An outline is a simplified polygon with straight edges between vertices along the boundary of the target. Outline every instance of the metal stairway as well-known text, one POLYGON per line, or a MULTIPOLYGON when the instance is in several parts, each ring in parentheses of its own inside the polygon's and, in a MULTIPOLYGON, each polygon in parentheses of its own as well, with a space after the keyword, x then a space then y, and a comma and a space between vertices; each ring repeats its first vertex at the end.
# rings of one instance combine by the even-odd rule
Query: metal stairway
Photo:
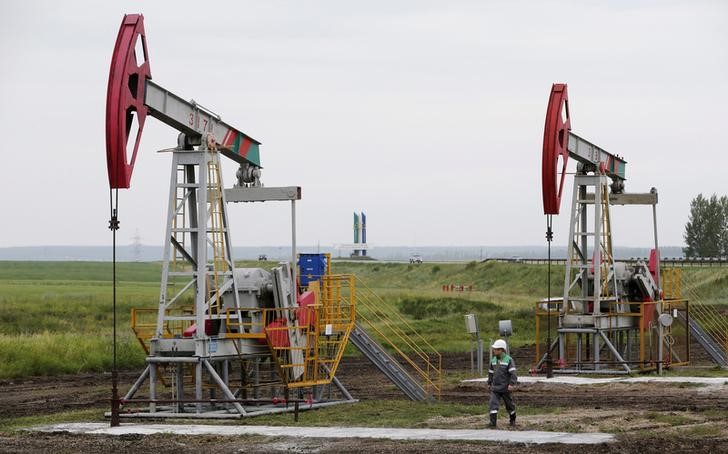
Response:
MULTIPOLYGON (((691 318, 689 320, 689 326, 691 334, 694 337, 717 364, 723 367, 728 367, 728 356, 726 353, 703 328, 695 319, 691 318)), ((682 322, 685 323, 685 315, 679 312, 679 317, 682 322)))
POLYGON ((407 373, 400 363, 391 357, 380 344, 369 335, 363 328, 360 323, 357 322, 349 337, 350 341, 384 374, 401 390, 412 400, 419 401, 423 401, 428 399, 429 395, 422 386, 407 373))
MULTIPOLYGON (((706 302, 707 298, 700 292, 700 287, 683 275, 682 270, 678 268, 663 269, 662 278, 666 296, 677 299, 687 296, 690 301, 688 322, 690 334, 695 338, 716 364, 728 369, 728 316, 722 313, 713 305, 706 302)), ((678 315, 680 321, 685 325, 686 321, 685 314, 681 312, 678 315)))

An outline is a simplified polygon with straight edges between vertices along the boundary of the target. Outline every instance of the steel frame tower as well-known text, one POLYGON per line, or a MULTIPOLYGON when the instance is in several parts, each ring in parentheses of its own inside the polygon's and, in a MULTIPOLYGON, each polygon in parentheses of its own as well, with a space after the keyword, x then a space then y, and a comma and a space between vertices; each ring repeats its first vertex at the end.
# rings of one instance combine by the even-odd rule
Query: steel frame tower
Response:
MULTIPOLYGON (((151 341, 151 355, 180 349, 180 339, 165 339, 165 332, 170 324, 182 321, 193 321, 197 328, 194 333, 194 356, 201 358, 195 365, 195 399, 202 400, 203 378, 202 370, 204 365, 227 399, 235 399, 227 384, 227 362, 223 362, 223 379, 218 376, 211 364, 212 356, 218 350, 221 339, 211 340, 207 329, 220 324, 225 317, 222 295, 228 292, 232 294, 237 319, 241 318, 238 286, 234 278, 235 268, 232 252, 225 197, 218 153, 212 139, 209 135, 209 140, 203 140, 197 150, 184 146, 174 150, 170 183, 168 211, 156 336, 151 341), (177 306, 184 304, 185 296, 191 293, 194 299, 194 313, 189 315, 175 315, 177 306)), ((155 368, 150 368, 150 384, 156 381, 155 368)), ((242 412, 242 407, 236 403, 236 409, 242 412)), ((224 346, 222 350, 229 350, 230 346, 224 346)), ((151 394, 150 399, 157 397, 151 394)))
POLYGON ((567 254, 562 308, 559 322, 558 337, 560 358, 566 358, 566 334, 575 334, 577 338, 577 357, 581 358, 582 347, 585 335, 590 338, 595 366, 594 370, 599 370, 600 346, 600 338, 607 345, 619 363, 625 363, 622 357, 602 330, 608 327, 612 328, 611 323, 604 324, 600 318, 602 314, 612 312, 608 307, 603 307, 603 303, 611 304, 617 301, 616 289, 617 289, 611 240, 611 228, 609 216, 609 193, 607 176, 597 173, 589 175, 584 171, 582 165, 582 170, 575 176, 571 211, 568 250, 567 254), (593 203, 593 215, 590 220, 587 207, 593 203), (586 198, 588 194, 592 195, 591 202, 586 198), (589 187, 593 188, 593 192, 589 193, 589 187), (589 228, 590 222, 594 227, 589 228))

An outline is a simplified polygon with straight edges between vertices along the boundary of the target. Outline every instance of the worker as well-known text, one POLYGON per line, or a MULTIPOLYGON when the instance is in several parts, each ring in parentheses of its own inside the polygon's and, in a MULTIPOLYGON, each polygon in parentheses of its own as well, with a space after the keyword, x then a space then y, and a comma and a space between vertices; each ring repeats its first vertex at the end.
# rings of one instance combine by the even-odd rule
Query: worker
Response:
POLYGON ((515 427, 516 417, 516 408, 511 395, 513 388, 517 383, 517 378, 515 362, 505 351, 507 347, 506 341, 499 339, 492 344, 493 353, 488 374, 488 383, 490 391, 489 411, 490 421, 489 427, 493 428, 496 427, 497 416, 501 398, 503 400, 510 417, 510 425, 515 427))

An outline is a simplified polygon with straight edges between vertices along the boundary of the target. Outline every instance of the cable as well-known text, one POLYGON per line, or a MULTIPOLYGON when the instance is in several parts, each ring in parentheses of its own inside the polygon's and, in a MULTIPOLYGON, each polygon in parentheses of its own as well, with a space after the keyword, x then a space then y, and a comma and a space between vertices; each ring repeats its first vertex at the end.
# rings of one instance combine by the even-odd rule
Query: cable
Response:
POLYGON ((113 319, 113 334, 112 338, 113 350, 112 383, 111 414, 111 427, 115 427, 120 425, 119 416, 119 408, 120 402, 118 392, 117 348, 117 335, 116 331, 117 323, 116 297, 117 289, 116 256, 116 232, 119 228, 118 213, 118 189, 110 189, 109 195, 110 213, 110 218, 108 227, 112 232, 112 283, 113 289, 112 293, 113 319))
POLYGON ((552 214, 547 214, 547 226, 546 237, 548 248, 547 282, 547 335, 546 370, 547 378, 553 378, 553 362, 551 354, 551 243, 553 239, 552 220, 552 214))

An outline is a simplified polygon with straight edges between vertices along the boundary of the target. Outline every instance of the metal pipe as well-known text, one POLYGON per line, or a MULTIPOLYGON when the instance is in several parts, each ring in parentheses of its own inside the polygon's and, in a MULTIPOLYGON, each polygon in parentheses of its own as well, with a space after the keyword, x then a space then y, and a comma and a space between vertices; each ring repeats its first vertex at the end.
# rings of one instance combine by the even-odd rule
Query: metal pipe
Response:
POLYGON ((127 400, 131 398, 137 391, 142 384, 143 384, 147 377, 151 366, 147 364, 147 366, 143 372, 130 389, 122 400, 127 400))
MULTIPOLYGON (((657 371, 658 375, 663 375, 663 370, 662 363, 664 355, 663 345, 664 343, 664 328, 658 317, 658 338, 659 336, 658 345, 658 358, 657 371)), ((659 302, 655 305, 658 310, 658 314, 662 314, 662 304, 663 303, 659 302)))
POLYGON ((342 394, 347 400, 351 401, 355 400, 345 387, 343 385, 338 378, 334 376, 332 380, 332 381, 342 394))
POLYGON ((297 298, 297 285, 296 278, 297 256, 296 233, 296 209, 295 200, 291 200, 291 204, 292 242, 292 260, 291 264, 292 280, 292 296, 294 300, 294 305, 297 298))
POLYGON ((598 332, 604 340, 605 344, 610 350, 614 354, 618 361, 615 362, 621 363, 625 369, 626 373, 631 373, 631 370, 617 350, 609 340, 603 331, 598 332))
POLYGON ((577 333, 577 337, 576 352, 577 361, 576 366, 577 364, 577 369, 579 368, 578 366, 581 361, 582 357, 582 333, 577 333))
POLYGON ((626 371, 620 370, 609 371, 601 370, 597 370, 582 369, 578 370, 555 370, 554 373, 557 374, 603 374, 610 375, 614 374, 619 375, 628 375, 626 371))
MULTIPOLYGON (((183 364, 178 363, 175 368, 176 375, 175 376, 176 394, 176 398, 179 399, 183 398, 184 394, 184 390, 183 386, 184 376, 183 364)), ((179 413, 183 412, 183 405, 179 404, 177 410, 179 413)))
MULTIPOLYGON (((202 401, 202 364, 198 361, 195 365, 195 399, 202 401)), ((198 403, 196 407, 196 413, 201 413, 202 409, 201 405, 198 403)))
MULTIPOLYGON (((658 291, 661 295, 658 295, 658 299, 662 299, 661 292, 662 294, 662 281, 660 271, 660 259, 661 259, 659 250, 658 235, 656 213, 656 204, 653 204, 653 225, 655 246, 656 256, 656 275, 657 279, 658 291)), ((656 188, 652 188, 651 192, 657 193, 656 188)))
MULTIPOLYGON (((213 366, 207 361, 203 359, 202 364, 204 364, 213 380, 217 383, 226 397, 231 400, 235 400, 235 397, 230 390, 227 385, 221 378, 215 370, 213 366)), ((242 406, 238 403, 234 403, 233 405, 237 411, 245 416, 246 412, 242 406)))
POLYGON ((281 400, 273 399, 204 399, 200 400, 194 399, 135 399, 123 400, 123 403, 127 404, 142 403, 164 403, 168 404, 203 403, 209 403, 213 404, 220 403, 237 403, 254 404, 258 403, 273 404, 283 404, 295 402, 309 403, 306 399, 293 398, 288 400, 280 399, 281 400))
POLYGON ((201 359, 198 357, 149 357, 145 359, 147 363, 198 363, 201 359))
POLYGON ((146 413, 136 412, 138 413, 122 413, 119 417, 126 418, 148 418, 152 419, 163 418, 188 419, 229 419, 234 418, 238 419, 243 417, 243 415, 235 413, 224 414, 190 413, 164 412, 146 413))
MULTIPOLYGON (((625 360, 623 361, 599 361, 598 364, 605 365, 611 365, 632 364, 653 364, 657 361, 631 361, 625 360)), ((573 363, 576 364, 595 364, 595 361, 582 361, 579 363, 573 363)))
MULTIPOLYGON (((251 417, 268 414, 274 414, 288 412, 292 411, 292 408, 280 407, 282 408, 275 408, 249 412, 245 415, 234 413, 177 413, 166 412, 146 413, 123 413, 119 416, 126 418, 174 418, 197 419, 228 419, 233 418, 238 419, 244 417, 251 417)), ((342 404, 357 403, 358 399, 354 400, 347 400, 318 403, 301 407, 298 411, 303 411, 342 404)), ((108 417, 111 413, 107 412, 104 416, 108 417)))
POLYGON ((600 363, 603 363, 603 361, 600 361, 600 353, 601 351, 599 343, 599 338, 595 334, 592 338, 593 356, 592 358, 594 362, 594 366, 595 370, 600 368, 600 363))
MULTIPOLYGON (((149 393, 150 399, 156 399, 156 391, 157 371, 156 366, 150 364, 149 373, 149 393)), ((154 403, 150 403, 150 411, 153 412, 156 410, 154 403)))
MULTIPOLYGON (((352 396, 336 376, 333 376, 332 381, 337 388, 347 400, 355 400, 352 396)), ((322 365, 323 367, 326 372, 329 373, 331 372, 329 367, 327 365, 323 364, 322 365)), ((330 384, 329 386, 329 392, 330 390, 330 384)))

